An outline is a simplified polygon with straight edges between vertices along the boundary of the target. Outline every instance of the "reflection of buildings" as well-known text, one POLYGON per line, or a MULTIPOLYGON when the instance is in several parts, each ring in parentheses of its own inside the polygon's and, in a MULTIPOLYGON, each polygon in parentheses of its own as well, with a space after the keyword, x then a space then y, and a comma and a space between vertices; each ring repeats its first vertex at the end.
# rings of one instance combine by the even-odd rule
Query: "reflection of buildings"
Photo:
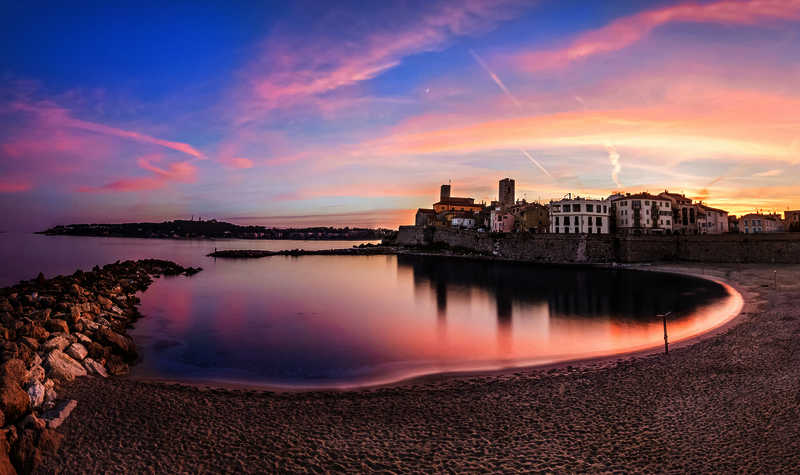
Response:
POLYGON ((455 288, 480 288, 492 296, 496 303, 498 325, 509 325, 513 319, 513 309, 548 305, 551 320, 562 316, 583 317, 612 316, 616 319, 650 321, 658 314, 671 311, 676 315, 726 295, 723 288, 714 284, 684 276, 627 270, 623 271, 607 269, 577 269, 569 267, 539 266, 531 264, 421 256, 397 255, 398 267, 411 267, 415 286, 429 286, 436 294, 437 309, 441 314, 446 313, 449 292, 455 288), (666 287, 671 292, 663 292, 666 287))

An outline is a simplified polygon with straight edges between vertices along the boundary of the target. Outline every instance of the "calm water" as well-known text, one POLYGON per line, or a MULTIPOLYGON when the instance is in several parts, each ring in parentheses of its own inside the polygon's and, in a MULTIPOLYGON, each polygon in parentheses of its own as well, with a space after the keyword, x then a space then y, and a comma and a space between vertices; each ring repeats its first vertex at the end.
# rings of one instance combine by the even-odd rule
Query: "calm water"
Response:
POLYGON ((33 277, 40 268, 47 276, 126 258, 159 257, 205 269, 193 277, 160 278, 143 296, 142 318, 132 332, 143 359, 134 369, 134 376, 296 386, 344 386, 392 381, 416 375, 445 371, 492 369, 618 353, 663 344, 663 333, 659 313, 673 311, 669 327, 671 342, 695 334, 724 322, 740 303, 727 288, 704 280, 654 272, 537 266, 524 264, 406 256, 279 256, 254 260, 215 260, 204 256, 214 248, 323 248, 351 246, 353 242, 226 241, 209 242, 27 236, 3 241, 3 256, 17 271, 2 270, 5 282, 33 277), (25 249, 16 253, 7 249, 14 239, 25 249))

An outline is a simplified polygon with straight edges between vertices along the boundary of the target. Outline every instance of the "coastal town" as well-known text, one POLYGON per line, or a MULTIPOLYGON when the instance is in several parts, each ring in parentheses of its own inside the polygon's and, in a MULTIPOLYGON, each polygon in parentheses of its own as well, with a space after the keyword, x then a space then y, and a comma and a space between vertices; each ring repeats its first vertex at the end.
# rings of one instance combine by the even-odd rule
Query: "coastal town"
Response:
POLYGON ((478 232, 505 233, 600 234, 633 235, 695 235, 736 233, 751 234, 793 232, 800 232, 800 210, 785 210, 783 214, 758 211, 738 216, 686 196, 666 190, 657 194, 647 192, 629 193, 616 192, 607 197, 596 199, 566 194, 561 200, 553 200, 548 203, 530 202, 515 197, 515 179, 505 178, 498 183, 498 201, 476 203, 475 198, 451 196, 451 184, 441 185, 439 200, 429 208, 418 208, 415 217, 415 225, 419 227, 442 227, 474 230, 478 232))

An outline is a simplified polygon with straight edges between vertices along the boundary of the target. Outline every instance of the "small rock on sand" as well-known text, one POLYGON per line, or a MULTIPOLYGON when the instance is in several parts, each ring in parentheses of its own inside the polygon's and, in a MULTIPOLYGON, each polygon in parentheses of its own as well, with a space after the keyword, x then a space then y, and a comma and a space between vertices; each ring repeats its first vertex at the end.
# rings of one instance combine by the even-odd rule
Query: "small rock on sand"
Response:
POLYGON ((49 376, 54 379, 65 381, 72 381, 78 376, 85 376, 87 373, 81 364, 73 359, 69 356, 58 349, 54 349, 47 356, 45 360, 45 365, 49 368, 50 372, 49 376))
POLYGON ((77 405, 77 400, 69 400, 58 404, 55 408, 45 413, 42 418, 46 420, 48 428, 53 429, 58 428, 66 419, 77 405))

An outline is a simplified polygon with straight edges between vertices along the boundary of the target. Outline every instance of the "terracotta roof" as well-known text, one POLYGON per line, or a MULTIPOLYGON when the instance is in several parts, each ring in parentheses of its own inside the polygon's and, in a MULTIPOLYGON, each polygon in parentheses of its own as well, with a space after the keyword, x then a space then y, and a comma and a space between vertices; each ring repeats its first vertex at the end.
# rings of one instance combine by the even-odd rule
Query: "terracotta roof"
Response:
POLYGON ((623 196, 622 199, 639 199, 660 200, 668 200, 668 198, 662 197, 655 195, 650 194, 646 192, 636 194, 623 196))
POLYGON ((682 194, 672 193, 665 191, 665 192, 658 194, 673 199, 677 201, 681 201, 691 203, 691 199, 686 197, 682 194))
POLYGON ((455 197, 451 197, 440 201, 433 205, 475 205, 474 198, 455 197))

